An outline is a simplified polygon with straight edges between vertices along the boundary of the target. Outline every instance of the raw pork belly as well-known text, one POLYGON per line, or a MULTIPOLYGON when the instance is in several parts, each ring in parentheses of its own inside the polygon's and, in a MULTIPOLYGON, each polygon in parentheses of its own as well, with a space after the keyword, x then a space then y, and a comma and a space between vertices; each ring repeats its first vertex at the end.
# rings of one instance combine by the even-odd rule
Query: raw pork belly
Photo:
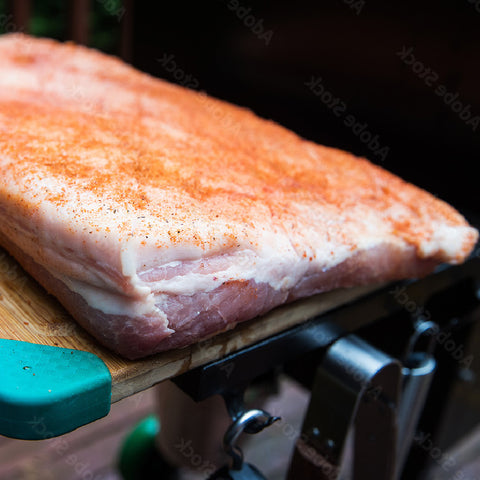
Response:
POLYGON ((102 343, 128 358, 137 358, 167 349, 184 347, 293 300, 331 289, 428 274, 439 262, 462 263, 475 244, 478 235, 452 207, 359 157, 309 142, 270 121, 260 119, 251 112, 145 75, 116 59, 82 47, 19 35, 0 37, 0 241, 47 290, 56 296, 77 320, 102 343))

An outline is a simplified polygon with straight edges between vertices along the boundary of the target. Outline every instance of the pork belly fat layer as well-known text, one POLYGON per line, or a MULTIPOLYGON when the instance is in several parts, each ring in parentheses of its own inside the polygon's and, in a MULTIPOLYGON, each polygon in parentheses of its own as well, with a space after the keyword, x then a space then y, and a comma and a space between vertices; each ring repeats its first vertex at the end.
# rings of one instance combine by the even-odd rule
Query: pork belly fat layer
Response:
POLYGON ((148 315, 126 316, 105 313, 89 305, 82 296, 72 291, 61 281, 0 235, 1 240, 20 262, 22 266, 59 299, 80 324, 103 344, 127 358, 134 359, 171 349, 184 347, 215 334, 232 328, 238 323, 252 318, 286 302, 336 288, 387 281, 401 277, 416 277, 426 275, 435 267, 437 261, 430 259, 419 259, 413 248, 405 251, 386 245, 353 256, 328 271, 307 276, 288 292, 273 288, 266 284, 258 284, 253 281, 232 281, 208 292, 200 292, 193 295, 164 295, 157 299, 157 309, 148 315), (170 319, 167 327, 166 317, 170 319))

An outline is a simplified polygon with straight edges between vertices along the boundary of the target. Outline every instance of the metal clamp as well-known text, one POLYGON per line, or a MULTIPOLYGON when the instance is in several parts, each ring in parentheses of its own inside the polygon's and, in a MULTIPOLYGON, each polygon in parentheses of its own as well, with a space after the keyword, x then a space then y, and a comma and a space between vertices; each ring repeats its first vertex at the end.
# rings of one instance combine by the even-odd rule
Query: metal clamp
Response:
POLYGON ((396 407, 399 401, 400 391, 401 367, 398 361, 373 347, 355 335, 349 335, 338 340, 328 349, 322 362, 317 370, 310 403, 291 466, 289 478, 318 479, 338 479, 349 432, 353 432, 353 439, 355 446, 353 450, 353 479, 364 479, 389 480, 394 479, 397 436, 396 419, 396 407))

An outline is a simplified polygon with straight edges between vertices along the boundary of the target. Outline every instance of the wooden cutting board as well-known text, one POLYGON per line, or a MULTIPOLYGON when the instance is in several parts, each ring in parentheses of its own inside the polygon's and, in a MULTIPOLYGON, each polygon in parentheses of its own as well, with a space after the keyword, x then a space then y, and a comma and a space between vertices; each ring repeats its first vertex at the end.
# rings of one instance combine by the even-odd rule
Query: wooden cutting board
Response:
POLYGON ((236 328, 189 347, 166 352, 135 361, 127 360, 111 352, 102 346, 90 335, 78 325, 53 296, 49 295, 33 278, 29 276, 9 254, 0 248, 0 338, 9 339, 86 351, 93 353, 102 359, 110 370, 112 377, 112 403, 143 390, 157 383, 219 358, 307 320, 313 317, 374 291, 378 286, 361 287, 341 290, 319 295, 278 308, 268 314, 237 326, 236 328))

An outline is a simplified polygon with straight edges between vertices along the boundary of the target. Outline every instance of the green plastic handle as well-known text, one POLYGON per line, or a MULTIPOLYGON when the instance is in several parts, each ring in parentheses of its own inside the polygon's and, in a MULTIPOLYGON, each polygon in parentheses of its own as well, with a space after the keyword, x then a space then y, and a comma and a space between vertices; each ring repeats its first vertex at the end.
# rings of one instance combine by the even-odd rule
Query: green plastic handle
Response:
POLYGON ((0 339, 0 434, 8 437, 33 440, 51 438, 68 432, 107 415, 111 404, 111 375, 103 361, 92 353, 81 351, 11 340, 0 339))

